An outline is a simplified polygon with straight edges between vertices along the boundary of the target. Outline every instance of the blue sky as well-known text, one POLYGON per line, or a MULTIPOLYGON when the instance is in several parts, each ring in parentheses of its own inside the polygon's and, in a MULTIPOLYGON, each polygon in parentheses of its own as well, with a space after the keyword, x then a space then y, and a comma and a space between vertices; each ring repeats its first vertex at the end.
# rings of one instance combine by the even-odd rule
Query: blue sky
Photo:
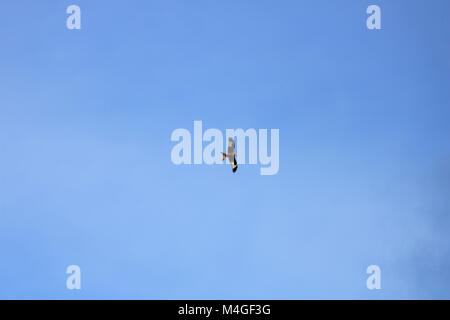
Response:
POLYGON ((450 21, 448 0, 420 1, 313 1, 257 0, 231 1, 2 1, 0 16, 0 298, 101 299, 260 299, 450 299, 450 125, 450 21), (226 166, 174 166, 170 160, 171 132, 178 127, 192 130, 193 120, 202 120, 205 128, 280 128, 280 172, 273 176, 260 176, 258 166, 242 165, 234 176, 226 166), (67 6, 75 3, 82 8, 82 29, 69 31, 65 27, 67 6), (66 290, 66 266, 78 264, 82 271, 82 291, 66 290), (369 31, 366 27, 367 5, 378 4, 382 11, 382 31, 369 31), (366 287, 366 268, 373 263, 382 269, 382 290, 369 291, 366 287))

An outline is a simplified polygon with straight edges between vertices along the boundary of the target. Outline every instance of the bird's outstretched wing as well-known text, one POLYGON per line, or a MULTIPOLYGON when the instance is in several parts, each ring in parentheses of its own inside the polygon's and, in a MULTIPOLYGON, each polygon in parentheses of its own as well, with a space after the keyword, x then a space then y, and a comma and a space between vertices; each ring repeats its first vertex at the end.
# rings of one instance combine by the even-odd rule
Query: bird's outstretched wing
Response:
POLYGON ((232 167, 232 170, 234 174, 236 172, 238 167, 235 155, 233 158, 233 162, 231 163, 232 167))

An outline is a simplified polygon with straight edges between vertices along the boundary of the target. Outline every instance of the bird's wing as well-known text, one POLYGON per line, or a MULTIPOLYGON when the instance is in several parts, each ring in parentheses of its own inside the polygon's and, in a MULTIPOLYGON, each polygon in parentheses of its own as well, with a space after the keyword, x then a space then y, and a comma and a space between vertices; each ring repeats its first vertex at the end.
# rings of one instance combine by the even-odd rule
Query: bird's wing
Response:
POLYGON ((238 166, 237 161, 235 156, 233 156, 233 160, 232 162, 230 158, 230 161, 232 168, 233 173, 237 171, 238 166))
POLYGON ((228 150, 227 150, 229 155, 233 155, 235 152, 235 146, 234 141, 231 141, 231 145, 228 146, 228 150))

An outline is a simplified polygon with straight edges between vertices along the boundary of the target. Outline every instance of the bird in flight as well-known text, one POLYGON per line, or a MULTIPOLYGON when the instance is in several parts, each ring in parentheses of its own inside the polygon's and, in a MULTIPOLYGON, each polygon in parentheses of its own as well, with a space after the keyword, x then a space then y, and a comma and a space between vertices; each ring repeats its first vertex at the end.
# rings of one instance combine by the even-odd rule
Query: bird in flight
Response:
POLYGON ((222 151, 223 160, 224 162, 227 157, 232 167, 232 172, 234 173, 236 172, 238 167, 236 159, 235 149, 235 145, 234 140, 230 137, 229 136, 228 143, 228 148, 227 153, 223 153, 222 151))

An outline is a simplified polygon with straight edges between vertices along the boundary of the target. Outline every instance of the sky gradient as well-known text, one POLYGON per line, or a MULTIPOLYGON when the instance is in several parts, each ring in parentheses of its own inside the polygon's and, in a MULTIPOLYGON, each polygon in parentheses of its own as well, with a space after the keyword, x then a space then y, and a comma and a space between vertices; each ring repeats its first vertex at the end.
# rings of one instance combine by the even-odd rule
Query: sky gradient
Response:
POLYGON ((450 2, 446 0, 346 1, 300 0, 91 1, 19 0, 0 3, 0 298, 5 299, 353 299, 450 299, 450 19, 450 2), (172 131, 178 128, 193 130, 193 120, 202 120, 204 128, 280 129, 280 170, 276 176, 260 176, 260 165, 241 165, 234 176, 228 166, 174 165, 170 159, 172 131), (382 30, 371 31, 366 28, 366 7, 372 3, 382 7, 382 30), (82 271, 82 290, 66 290, 66 266, 78 264, 82 271), (382 290, 366 289, 366 268, 373 263, 382 269, 382 290), (66 29, 66 8, 71 4, 81 6, 82 30, 66 29))

